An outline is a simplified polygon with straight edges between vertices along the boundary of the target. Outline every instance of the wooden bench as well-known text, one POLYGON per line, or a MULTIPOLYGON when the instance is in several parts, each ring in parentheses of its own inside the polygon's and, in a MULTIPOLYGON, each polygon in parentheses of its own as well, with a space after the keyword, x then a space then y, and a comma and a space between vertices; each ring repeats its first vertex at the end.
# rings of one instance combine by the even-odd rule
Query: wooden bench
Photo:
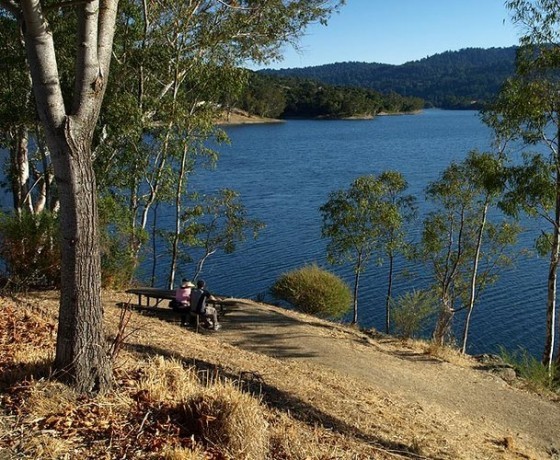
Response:
MULTIPOLYGON (((146 307, 150 307, 152 304, 156 307, 159 307, 162 302, 174 300, 175 296, 175 290, 159 289, 157 288, 143 287, 141 288, 134 288, 126 290, 126 293, 133 294, 138 296, 138 305, 142 306, 144 303, 146 307)), ((167 305, 164 306, 167 308, 167 305)))
MULTIPOLYGON (((138 296, 138 304, 121 302, 116 304, 122 308, 126 307, 144 314, 180 320, 182 325, 191 324, 198 332, 200 328, 200 315, 196 314, 190 314, 189 310, 178 310, 169 308, 167 302, 175 299, 175 290, 161 289, 149 287, 142 287, 138 288, 133 288, 126 290, 126 293, 138 296)), ((219 318, 226 314, 227 299, 221 299, 219 296, 217 300, 209 302, 215 307, 218 312, 219 318)))
MULTIPOLYGON (((165 302, 175 299, 175 290, 170 290, 147 287, 143 287, 139 288, 132 288, 125 291, 126 293, 133 294, 138 296, 138 306, 141 307, 172 310, 165 302)), ((222 296, 216 296, 218 300, 209 302, 218 310, 220 316, 226 314, 226 304, 228 304, 227 299, 222 299, 222 296)))

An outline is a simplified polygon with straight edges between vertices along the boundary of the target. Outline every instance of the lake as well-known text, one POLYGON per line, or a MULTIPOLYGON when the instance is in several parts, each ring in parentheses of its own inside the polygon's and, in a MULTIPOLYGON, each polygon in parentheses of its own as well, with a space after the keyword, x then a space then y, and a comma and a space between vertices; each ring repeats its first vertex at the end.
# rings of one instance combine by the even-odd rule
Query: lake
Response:
MULTIPOLYGON (((239 191, 251 217, 264 221, 267 226, 257 240, 244 242, 233 255, 216 254, 209 259, 202 275, 213 292, 230 296, 271 300, 268 290, 279 275, 286 271, 314 262, 339 274, 351 285, 353 281, 352 271, 343 267, 331 267, 326 263, 325 250, 326 242, 320 238, 321 219, 319 210, 331 191, 348 187, 356 177, 391 169, 401 171, 409 183, 409 193, 418 196, 420 214, 410 233, 418 237, 426 208, 423 189, 453 161, 461 161, 471 149, 489 150, 492 134, 474 111, 427 110, 417 115, 379 117, 372 120, 325 121, 293 120, 278 124, 232 126, 226 129, 231 139, 231 145, 218 147, 221 155, 216 171, 198 170, 191 180, 191 189, 207 193, 226 187, 239 191)), ((484 292, 473 315, 469 353, 496 352, 502 345, 511 350, 523 347, 540 357, 544 340, 547 259, 525 258, 519 260, 516 266, 503 272, 498 283, 484 292)), ((371 263, 362 276, 359 299, 359 321, 362 326, 384 329, 384 298, 386 290, 387 267, 371 263)), ((399 266, 417 274, 396 279, 395 294, 425 286, 428 281, 426 268, 400 260, 399 266)), ((523 246, 533 248, 534 232, 527 232, 520 237, 523 246)), ((193 276, 194 265, 180 267, 177 278, 193 276)), ((165 221, 165 212, 159 209, 158 220, 165 221)), ((166 271, 162 269, 159 284, 164 284, 166 271)), ((144 273, 139 273, 140 278, 147 279, 148 262, 144 273)), ((159 266, 166 267, 162 259, 159 266)))

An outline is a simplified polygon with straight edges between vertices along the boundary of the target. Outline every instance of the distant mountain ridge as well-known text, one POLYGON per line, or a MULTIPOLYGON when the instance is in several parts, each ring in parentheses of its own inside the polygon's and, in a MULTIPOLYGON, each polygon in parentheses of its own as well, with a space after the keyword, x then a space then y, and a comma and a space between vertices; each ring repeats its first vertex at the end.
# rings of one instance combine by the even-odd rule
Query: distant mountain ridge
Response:
POLYGON ((385 94, 394 92, 404 96, 411 96, 423 98, 429 106, 444 108, 479 108, 491 100, 496 95, 505 79, 514 74, 515 59, 517 47, 513 46, 506 48, 468 48, 457 51, 449 51, 399 65, 358 62, 343 62, 310 67, 281 69, 277 70, 269 69, 260 70, 259 73, 277 76, 291 76, 317 80, 329 84, 372 89, 385 94))

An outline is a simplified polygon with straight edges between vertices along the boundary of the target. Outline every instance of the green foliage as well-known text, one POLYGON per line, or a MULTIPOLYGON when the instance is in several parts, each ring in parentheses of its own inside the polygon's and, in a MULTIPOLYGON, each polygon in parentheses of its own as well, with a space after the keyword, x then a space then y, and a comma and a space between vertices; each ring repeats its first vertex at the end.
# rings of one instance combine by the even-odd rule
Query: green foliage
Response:
POLYGON ((60 253, 58 241, 58 220, 56 216, 47 212, 36 215, 24 211, 21 215, 0 213, 0 255, 6 266, 6 275, 9 283, 19 289, 24 289, 30 287, 58 287, 60 280, 60 253))
POLYGON ((330 240, 326 250, 330 263, 354 262, 359 258, 362 263, 357 269, 361 270, 364 264, 374 251, 391 253, 404 247, 404 223, 415 216, 415 200, 413 196, 403 194, 407 187, 406 179, 396 171, 386 171, 377 176, 372 175, 359 177, 353 182, 348 190, 341 190, 331 193, 327 202, 320 209, 323 219, 322 236, 330 240))
POLYGON ((484 49, 469 48, 458 51, 449 51, 400 65, 358 62, 344 62, 311 67, 260 71, 265 74, 286 77, 290 76, 305 79, 312 79, 326 84, 368 89, 387 95, 393 92, 426 101, 426 105, 450 109, 477 109, 494 99, 504 81, 514 73, 516 47, 484 49))
POLYGON ((410 97, 404 97, 392 92, 387 95, 383 95, 373 90, 330 85, 314 81, 297 78, 276 77, 258 73, 252 73, 248 84, 244 90, 238 103, 240 108, 254 114, 267 117, 288 118, 293 117, 324 118, 371 117, 381 112, 393 113, 420 110, 425 105, 422 99, 410 97))
POLYGON ((555 166, 542 155, 525 154, 523 158, 523 163, 509 167, 507 171, 508 176, 508 189, 503 199, 500 204, 501 209, 509 215, 518 216, 522 212, 532 217, 546 217, 555 206, 556 189, 555 176, 555 166))
POLYGON ((21 43, 18 23, 1 14, 0 17, 0 62, 0 145, 2 145, 3 137, 18 126, 33 123, 35 114, 31 99, 31 85, 25 61, 25 50, 21 43))
POLYGON ((349 311, 351 303, 351 293, 347 285, 337 276, 315 265, 310 265, 283 274, 275 283, 271 290, 274 296, 291 304, 298 310, 305 313, 330 318, 339 318, 349 311))
POLYGON ((229 189, 222 189, 215 195, 202 197, 199 203, 192 206, 185 212, 182 219, 187 223, 181 234, 181 242, 193 249, 202 248, 202 255, 198 261, 196 272, 193 276, 193 280, 197 278, 201 272, 204 264, 208 257, 220 250, 227 254, 232 253, 236 250, 238 244, 246 240, 248 233, 256 240, 259 233, 265 226, 263 222, 249 217, 247 210, 241 201, 239 193, 229 189))
POLYGON ((549 368, 539 360, 533 356, 525 349, 520 349, 515 352, 509 352, 501 346, 500 351, 500 356, 505 363, 511 365, 515 370, 518 376, 525 380, 529 386, 538 391, 543 389, 556 390, 560 390, 560 369, 557 365, 553 365, 549 368))
MULTIPOLYGON (((517 225, 506 220, 497 225, 489 220, 490 210, 496 207, 503 191, 505 180, 503 163, 501 159, 491 154, 472 151, 463 162, 451 164, 438 179, 427 186, 427 197, 436 204, 436 209, 425 218, 419 255, 433 266, 434 286, 441 299, 441 307, 434 337, 441 343, 450 336, 454 312, 463 307, 471 312, 481 291, 496 280, 499 272, 502 267, 511 263, 512 257, 508 255, 520 229, 517 225)), ((465 341, 468 334, 468 321, 465 325, 465 341)))
POLYGON ((405 293, 396 298, 391 300, 392 308, 392 322, 395 332, 400 336, 407 339, 417 337, 426 326, 429 320, 433 315, 437 308, 437 300, 431 291, 415 291, 405 293))
POLYGON ((527 147, 536 145, 540 148, 524 152, 523 161, 508 168, 508 191, 502 204, 504 211, 514 216, 522 211, 548 225, 548 230, 537 238, 536 247, 540 253, 549 252, 549 266, 547 272, 547 307, 546 332, 543 359, 550 369, 555 353, 555 338, 558 333, 554 319, 557 314, 556 293, 560 232, 560 184, 559 175, 560 167, 559 144, 560 120, 558 115, 560 110, 560 82, 558 78, 558 70, 560 63, 560 54, 558 50, 560 17, 558 13, 559 2, 555 0, 532 1, 524 0, 509 0, 505 5, 511 10, 513 19, 521 27, 524 34, 521 39, 522 46, 517 55, 515 75, 506 82, 495 102, 484 115, 484 121, 495 131, 497 142, 505 147, 519 144, 511 141, 520 141, 527 147))
POLYGON ((320 209, 323 221, 322 236, 329 239, 327 250, 328 259, 332 263, 341 263, 346 261, 355 262, 355 271, 360 272, 363 268, 364 264, 377 246, 377 241, 382 231, 382 226, 386 217, 390 214, 391 209, 383 203, 380 199, 383 194, 383 185, 374 175, 358 177, 351 185, 349 189, 336 191, 329 195, 329 200, 320 209))
MULTIPOLYGON (((352 263, 355 275, 354 288, 354 313, 353 322, 357 323, 358 295, 359 278, 373 254, 378 253, 380 264, 386 256, 392 261, 396 252, 404 252, 406 246, 403 224, 415 215, 414 197, 404 195, 407 185, 406 181, 402 175, 395 171, 385 171, 377 177, 373 175, 358 177, 347 190, 339 190, 329 194, 329 199, 320 209, 322 216, 322 237, 330 239, 327 248, 327 258, 332 264, 348 262, 352 263)), ((392 283, 392 262, 389 271, 389 287, 392 283)), ((389 288, 388 298, 392 295, 389 288)))
POLYGON ((257 116, 272 118, 280 118, 285 110, 287 102, 287 91, 274 79, 258 75, 254 73, 250 73, 249 82, 245 87, 239 99, 235 104, 239 108, 257 116))
MULTIPOLYGON (((298 38, 309 23, 325 21, 331 13, 344 3, 338 0, 240 1, 234 5, 227 2, 136 2, 127 0, 120 2, 117 29, 113 49, 114 58, 104 108, 100 117, 95 165, 99 190, 105 195, 116 192, 129 205, 130 253, 138 257, 142 252, 149 211, 161 203, 173 204, 175 208, 175 230, 172 236, 172 274, 177 257, 182 211, 190 205, 189 198, 195 191, 189 189, 189 176, 199 167, 215 167, 219 153, 209 146, 226 140, 225 132, 216 126, 215 121, 238 100, 248 78, 248 72, 240 67, 248 60, 261 63, 277 59, 282 45, 298 38)), ((259 97, 269 99, 260 103, 255 99, 247 103, 258 104, 257 109, 267 116, 276 116, 275 107, 283 97, 280 93, 267 93, 261 89, 259 97)), ((239 236, 232 236, 231 224, 225 242, 195 243, 201 246, 219 246, 227 251, 232 250, 239 236)), ((183 243, 194 234, 188 229, 183 235, 183 243)))
POLYGON ((129 243, 132 233, 128 226, 129 220, 128 215, 129 211, 127 207, 121 204, 111 196, 100 197, 99 203, 100 227, 101 231, 100 240, 101 253, 102 285, 106 288, 121 288, 128 285, 133 277, 134 272, 136 268, 136 261, 130 251, 129 243))
POLYGON ((384 253, 390 258, 399 252, 404 253, 408 251, 409 244, 406 241, 406 231, 405 224, 414 220, 417 216, 416 199, 413 195, 405 195, 408 185, 405 178, 399 171, 389 170, 381 173, 378 178, 382 185, 383 189, 383 193, 380 199, 384 202, 387 207, 387 211, 385 215, 385 221, 382 226, 379 238, 380 246, 380 252, 384 253))
POLYGON ((437 205, 437 209, 426 217, 423 228, 422 245, 423 255, 432 261, 436 270, 436 275, 443 279, 454 276, 468 260, 472 259, 477 247, 484 242, 488 245, 495 243, 499 247, 514 243, 516 233, 516 226, 507 221, 502 225, 494 225, 486 221, 490 206, 496 206, 503 190, 505 173, 500 159, 491 154, 472 151, 462 163, 453 163, 444 171, 439 179, 429 184, 427 188, 427 197, 437 205), (451 273, 450 267, 456 267, 455 272, 451 273))

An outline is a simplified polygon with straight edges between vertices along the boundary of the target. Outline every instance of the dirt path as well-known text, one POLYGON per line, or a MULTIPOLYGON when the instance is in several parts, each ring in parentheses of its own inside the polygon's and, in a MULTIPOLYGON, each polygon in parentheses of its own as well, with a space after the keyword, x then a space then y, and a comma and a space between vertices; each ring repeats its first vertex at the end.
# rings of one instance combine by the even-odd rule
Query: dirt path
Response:
POLYGON ((493 433, 502 433, 504 438, 537 448, 540 452, 548 452, 549 458, 560 459, 560 404, 519 389, 514 388, 495 375, 472 366, 461 366, 435 359, 419 350, 405 349, 400 342, 387 338, 375 339, 356 331, 266 305, 249 302, 232 302, 233 307, 223 320, 223 329, 214 337, 239 347, 285 360, 307 360, 334 370, 348 377, 360 379, 388 393, 418 404, 426 411, 453 424, 454 419, 484 428, 493 433))

